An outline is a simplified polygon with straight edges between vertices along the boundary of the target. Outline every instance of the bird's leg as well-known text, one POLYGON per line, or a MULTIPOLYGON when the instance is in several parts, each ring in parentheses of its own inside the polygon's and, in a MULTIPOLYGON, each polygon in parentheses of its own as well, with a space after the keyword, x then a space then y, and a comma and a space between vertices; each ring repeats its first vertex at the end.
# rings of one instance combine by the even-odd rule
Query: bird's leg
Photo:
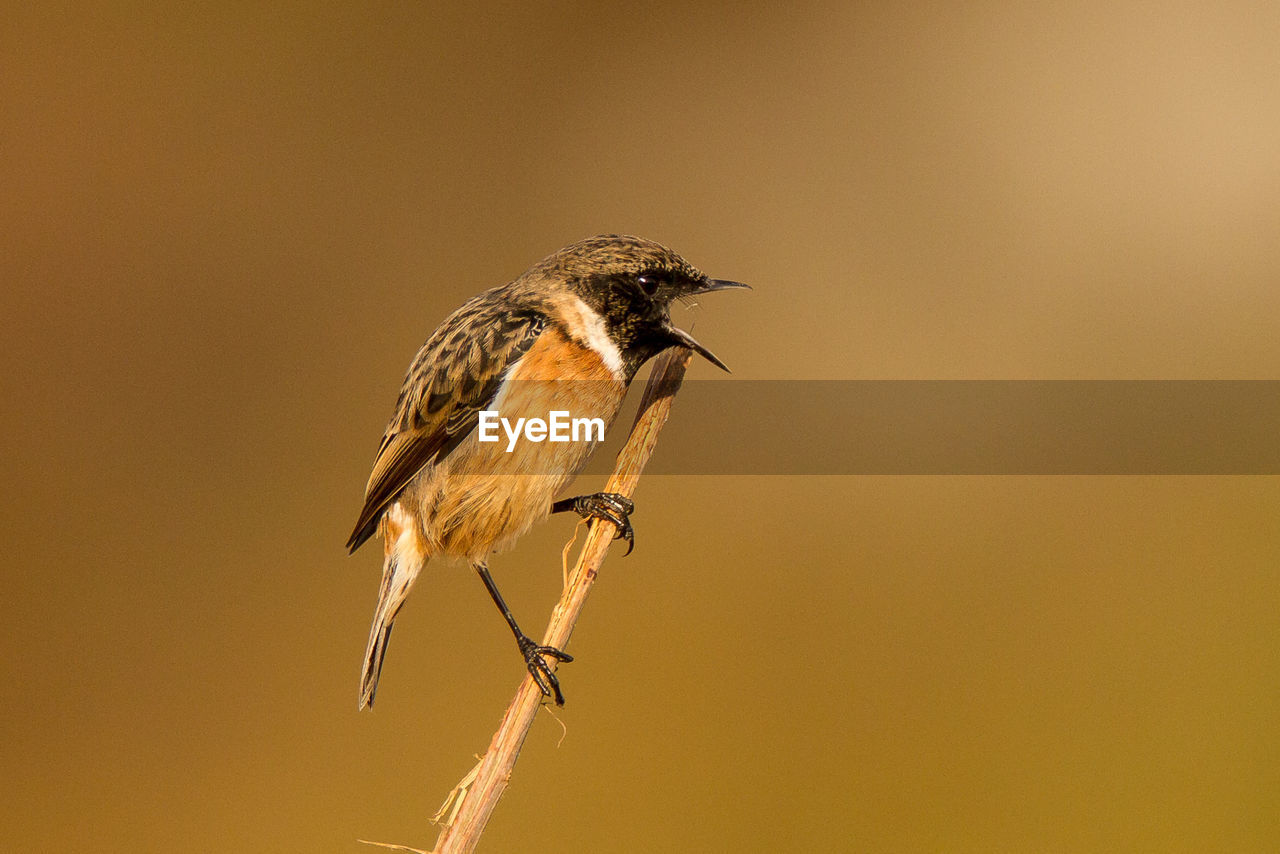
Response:
POLYGON ((573 511, 583 518, 598 518, 605 519, 613 523, 617 530, 614 539, 623 538, 628 542, 627 556, 634 549, 634 532, 628 516, 634 511, 634 503, 624 496, 616 493, 600 492, 592 494, 568 498, 552 503, 551 513, 573 511))
POLYGON ((557 677, 542 656, 548 656, 560 662, 572 662, 572 656, 552 646, 538 645, 521 630, 507 604, 498 590, 486 564, 482 562, 475 562, 474 567, 479 574, 493 600, 500 610, 514 634, 521 653, 525 660, 527 668, 544 696, 553 697, 557 705, 564 706, 564 699, 557 677))

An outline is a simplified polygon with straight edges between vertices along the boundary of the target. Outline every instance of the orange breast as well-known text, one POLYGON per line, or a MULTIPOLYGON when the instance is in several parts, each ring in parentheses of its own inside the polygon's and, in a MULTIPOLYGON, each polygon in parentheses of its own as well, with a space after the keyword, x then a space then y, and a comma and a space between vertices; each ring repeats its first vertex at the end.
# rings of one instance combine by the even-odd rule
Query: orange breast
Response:
POLYGON ((621 383, 595 351, 568 338, 558 329, 553 327, 544 331, 520 360, 509 377, 515 380, 566 381, 573 380, 601 381, 621 387, 621 383))
MULTIPOLYGON (((475 431, 440 464, 417 481, 412 495, 420 508, 430 552, 480 557, 494 549, 504 547, 546 514, 557 491, 582 468, 595 446, 596 441, 536 442, 521 437, 508 452, 508 436, 499 429, 499 441, 480 443, 475 431)), ((546 330, 511 370, 492 408, 512 424, 522 417, 549 420, 551 411, 567 412, 569 419, 601 419, 606 427, 613 422, 627 389, 594 350, 572 341, 557 329, 546 330)))

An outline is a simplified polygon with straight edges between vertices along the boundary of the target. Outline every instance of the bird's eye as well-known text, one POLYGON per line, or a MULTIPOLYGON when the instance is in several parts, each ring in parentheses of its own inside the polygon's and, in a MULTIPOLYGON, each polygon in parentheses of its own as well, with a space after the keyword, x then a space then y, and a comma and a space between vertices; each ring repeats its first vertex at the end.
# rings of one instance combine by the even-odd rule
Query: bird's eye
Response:
POLYGON ((659 288, 660 282, 659 278, 655 275, 651 274, 643 274, 637 277, 637 282, 643 292, 648 296, 653 296, 659 288))

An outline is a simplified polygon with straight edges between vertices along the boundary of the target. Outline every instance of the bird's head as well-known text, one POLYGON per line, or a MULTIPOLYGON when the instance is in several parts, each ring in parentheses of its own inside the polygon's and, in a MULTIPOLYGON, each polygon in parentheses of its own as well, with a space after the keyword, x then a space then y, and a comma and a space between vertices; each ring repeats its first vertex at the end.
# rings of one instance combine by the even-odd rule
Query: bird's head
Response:
POLYGON ((670 303, 717 290, 749 287, 741 283, 710 278, 671 250, 655 242, 625 235, 600 235, 571 244, 538 264, 530 273, 539 273, 542 282, 551 282, 553 289, 578 297, 603 323, 605 331, 619 350, 630 376, 648 359, 670 346, 686 346, 727 372, 727 366, 709 350, 671 322, 670 303))

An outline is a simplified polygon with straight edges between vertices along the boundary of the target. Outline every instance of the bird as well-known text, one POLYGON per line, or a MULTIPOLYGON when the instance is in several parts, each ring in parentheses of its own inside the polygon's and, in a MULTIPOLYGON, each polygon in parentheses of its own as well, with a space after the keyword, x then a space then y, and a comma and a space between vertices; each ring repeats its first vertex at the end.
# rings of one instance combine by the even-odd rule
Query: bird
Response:
POLYGON ((674 251, 654 241, 628 235, 604 234, 574 242, 536 263, 514 280, 476 295, 447 317, 425 342, 410 365, 368 478, 363 505, 347 545, 350 554, 379 532, 384 542, 383 575, 360 675, 359 710, 373 705, 393 624, 426 564, 437 557, 463 558, 472 565, 514 635, 525 667, 544 697, 565 704, 553 662, 570 662, 574 658, 558 648, 538 644, 522 631, 487 567, 492 554, 505 550, 536 523, 560 511, 611 521, 630 551, 634 546, 633 503, 621 494, 602 492, 554 500, 556 493, 582 469, 602 435, 590 430, 578 441, 537 441, 527 429, 522 441, 486 441, 478 428, 482 413, 496 413, 506 420, 545 418, 555 411, 611 424, 642 364, 669 347, 687 347, 725 371, 730 370, 718 357, 670 320, 670 304, 717 290, 749 288, 740 282, 710 278, 674 251))

